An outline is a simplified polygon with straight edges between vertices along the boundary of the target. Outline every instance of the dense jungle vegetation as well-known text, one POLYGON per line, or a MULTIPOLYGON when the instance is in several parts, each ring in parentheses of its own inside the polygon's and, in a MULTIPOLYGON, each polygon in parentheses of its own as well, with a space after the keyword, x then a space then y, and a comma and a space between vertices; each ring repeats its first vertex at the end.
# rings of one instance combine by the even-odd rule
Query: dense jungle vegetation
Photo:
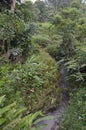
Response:
POLYGON ((37 0, 33 3, 34 2, 28 0, 21 2, 21 0, 1 0, 0 3, 0 130, 43 130, 44 125, 39 126, 35 124, 52 117, 48 116, 44 116, 43 112, 46 115, 47 112, 53 110, 60 105, 63 99, 63 93, 66 92, 69 97, 69 101, 67 110, 62 119, 62 124, 60 130, 86 130, 86 0, 37 0), (66 88, 61 88, 61 77, 62 79, 61 71, 61 67, 63 64, 66 71, 66 88))

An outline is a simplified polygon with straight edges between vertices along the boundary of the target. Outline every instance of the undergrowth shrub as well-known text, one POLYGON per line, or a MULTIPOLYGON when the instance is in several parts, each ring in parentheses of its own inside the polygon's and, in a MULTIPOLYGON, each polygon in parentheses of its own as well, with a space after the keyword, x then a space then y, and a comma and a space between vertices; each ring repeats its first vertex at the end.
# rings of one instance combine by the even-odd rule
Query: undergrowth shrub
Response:
POLYGON ((15 64, 13 67, 11 64, 7 63, 5 64, 1 64, 0 67, 0 95, 3 95, 1 96, 6 95, 6 100, 5 104, 8 105, 10 102, 11 104, 14 100, 18 103, 21 103, 22 105, 22 99, 20 95, 20 91, 16 89, 15 85, 11 83, 13 82, 11 81, 15 80, 10 77, 10 76, 12 72, 14 69, 15 68, 16 68, 15 64))
POLYGON ((48 36, 44 35, 34 35, 32 39, 32 42, 39 45, 44 48, 45 47, 49 44, 51 43, 51 42, 48 36))
POLYGON ((64 117, 63 126, 61 130, 86 130, 86 88, 80 88, 77 92, 77 93, 72 95, 71 98, 70 103, 68 107, 68 109, 66 115, 64 115, 64 117))
POLYGON ((3 13, 1 13, 0 16, 0 29, 1 31, 0 36, 0 40, 7 41, 9 44, 12 39, 13 41, 14 36, 15 38, 16 33, 22 33, 22 32, 24 28, 24 24, 16 15, 12 16, 9 14, 10 15, 3 13))
POLYGON ((43 125, 37 126, 37 124, 44 120, 51 119, 54 117, 50 116, 45 116, 45 118, 41 111, 35 112, 34 114, 30 114, 24 115, 24 114, 26 110, 26 108, 22 106, 23 107, 19 107, 17 103, 15 102, 11 104, 7 105, 4 105, 4 101, 6 100, 5 96, 0 96, 0 129, 3 130, 22 130, 20 129, 25 130, 23 129, 28 130, 39 130, 37 129, 41 130, 47 126, 45 125, 43 125), (43 118, 38 118, 38 117, 42 117, 43 118), (33 125, 34 123, 34 127, 32 127, 33 125))
POLYGON ((6 104, 12 103, 14 100, 20 104, 22 105, 26 105, 28 107, 29 111, 35 111, 40 109, 47 110, 51 105, 51 107, 55 107, 61 100, 61 89, 58 87, 60 75, 59 74, 58 68, 56 62, 50 57, 48 53, 39 51, 39 53, 33 56, 26 61, 26 63, 22 64, 11 65, 11 64, 4 65, 1 67, 0 68, 0 94, 2 95, 6 95, 7 100, 6 104))
POLYGON ((46 34, 47 35, 51 34, 51 31, 50 31, 52 24, 47 22, 43 23, 39 23, 39 28, 40 26, 39 30, 41 34, 46 34))
MULTIPOLYGON (((8 60, 9 60, 11 53, 11 51, 14 58, 15 56, 14 48, 16 51, 19 50, 16 57, 20 56, 19 60, 23 62, 24 61, 27 59, 28 55, 30 55, 32 50, 31 37, 38 29, 38 25, 36 23, 32 22, 31 22, 27 24, 19 17, 16 14, 12 15, 8 13, 9 14, 5 13, 1 13, 0 16, 0 31, 1 29, 0 38, 0 54, 5 54, 8 60)), ((12 58, 11 60, 13 60, 12 58)))
POLYGON ((26 104, 30 111, 32 111, 37 110, 41 108, 44 109, 48 109, 51 105, 51 107, 55 107, 56 103, 59 103, 61 99, 61 91, 59 87, 58 86, 59 81, 59 77, 57 65, 55 61, 46 53, 44 52, 40 52, 38 56, 33 56, 29 59, 27 61, 24 65, 19 65, 17 69, 14 69, 11 75, 10 75, 13 80, 12 83, 15 87, 17 91, 18 89, 21 93, 24 103, 26 104))
POLYGON ((47 46, 46 50, 50 55, 56 59, 57 59, 58 53, 57 45, 53 44, 47 46))

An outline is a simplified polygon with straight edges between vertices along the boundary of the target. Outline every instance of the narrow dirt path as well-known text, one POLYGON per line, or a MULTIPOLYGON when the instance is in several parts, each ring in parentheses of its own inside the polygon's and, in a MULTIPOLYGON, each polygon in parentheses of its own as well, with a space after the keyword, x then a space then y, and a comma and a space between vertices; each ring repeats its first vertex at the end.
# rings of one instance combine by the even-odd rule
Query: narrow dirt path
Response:
POLYGON ((47 114, 50 115, 52 115, 54 118, 50 120, 43 121, 42 124, 47 124, 47 127, 44 129, 42 130, 60 130, 60 128, 62 121, 63 114, 64 114, 67 108, 67 104, 69 103, 63 101, 60 107, 56 109, 57 110, 52 113, 47 114))
POLYGON ((42 130, 60 130, 60 127, 63 119, 63 115, 65 112, 67 108, 68 104, 68 99, 69 101, 67 93, 65 89, 66 87, 66 72, 65 67, 62 63, 60 70, 61 76, 61 81, 60 86, 63 90, 63 99, 59 107, 57 108, 56 109, 54 112, 50 113, 47 114, 50 115, 54 117, 54 118, 50 120, 46 120, 41 123, 43 124, 47 124, 47 127, 44 129, 42 130))

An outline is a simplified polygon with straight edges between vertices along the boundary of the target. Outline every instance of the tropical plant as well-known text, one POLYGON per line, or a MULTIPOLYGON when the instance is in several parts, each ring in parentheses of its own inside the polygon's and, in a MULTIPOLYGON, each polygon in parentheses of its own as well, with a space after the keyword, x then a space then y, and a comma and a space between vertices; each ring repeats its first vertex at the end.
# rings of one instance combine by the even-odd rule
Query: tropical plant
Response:
MULTIPOLYGON (((21 92, 21 96, 23 99, 24 103, 28 106, 29 110, 34 111, 34 108, 38 110, 41 107, 43 107, 44 110, 46 106, 44 108, 43 104, 45 103, 46 98, 48 98, 47 102, 51 104, 52 99, 54 96, 55 100, 54 99, 55 103, 57 99, 56 100, 57 95, 55 90, 56 86, 54 83, 55 82, 60 82, 56 80, 58 79, 59 81, 59 75, 57 75, 57 65, 56 65, 54 60, 52 60, 52 59, 48 54, 44 53, 40 53, 40 55, 38 56, 33 56, 27 60, 25 64, 21 65, 20 63, 17 68, 13 70, 10 76, 9 76, 11 80, 11 85, 12 83, 14 87, 14 91, 15 89, 21 92), (42 96, 43 98, 45 94, 46 89, 48 94, 49 92, 52 96, 51 97, 45 96, 44 100, 42 100, 42 96), (45 59, 48 57, 48 60, 45 59), (54 91, 53 93, 51 92, 54 91), (49 89, 48 87, 49 85, 49 89)), ((57 86, 57 92, 61 90, 58 87, 57 86)), ((56 104, 53 104, 50 106, 54 105, 56 104)))
POLYGON ((9 105, 5 105, 5 107, 3 103, 6 99, 5 96, 1 96, 0 99, 0 129, 5 130, 16 130, 14 129, 18 130, 22 130, 20 129, 25 130, 29 130, 27 129, 34 130, 39 130, 37 129, 42 130, 45 126, 46 125, 42 126, 37 126, 37 124, 38 124, 42 121, 49 119, 53 118, 51 117, 53 116, 49 116, 37 119, 37 117, 42 116, 44 116, 41 111, 39 111, 33 114, 25 115, 25 117, 23 113, 26 111, 26 108, 22 106, 21 107, 17 106, 16 102, 13 103, 9 105), (35 127, 32 128, 32 127, 34 123, 35 127), (35 119, 35 123, 34 121, 35 119))
POLYGON ((86 91, 85 86, 84 88, 80 88, 75 94, 71 94, 71 98, 69 107, 68 108, 67 112, 64 116, 63 126, 61 130, 68 130, 66 129, 73 130, 85 130, 86 128, 86 124, 85 126, 86 120, 86 91))
POLYGON ((58 52, 57 45, 58 44, 54 45, 56 44, 53 45, 53 44, 49 45, 48 45, 46 49, 46 50, 50 55, 56 59, 57 59, 58 52))
POLYGON ((32 42, 39 45, 44 48, 45 47, 52 42, 50 41, 48 36, 46 35, 34 35, 32 38, 32 42))

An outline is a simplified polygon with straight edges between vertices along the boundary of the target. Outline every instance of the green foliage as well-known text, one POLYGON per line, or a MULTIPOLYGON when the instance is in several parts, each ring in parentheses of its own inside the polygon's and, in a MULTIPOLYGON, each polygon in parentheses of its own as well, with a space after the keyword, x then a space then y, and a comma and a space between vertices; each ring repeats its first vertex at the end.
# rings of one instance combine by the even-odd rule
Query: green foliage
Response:
POLYGON ((62 35, 62 43, 60 44, 59 51, 59 56, 62 56, 67 58, 69 57, 73 57, 71 56, 75 55, 76 50, 75 49, 76 44, 75 46, 75 44, 77 35, 78 33, 77 28, 79 16, 81 15, 81 10, 74 7, 70 7, 66 8, 60 11, 59 14, 60 15, 56 15, 53 21, 53 25, 54 23, 56 30, 57 28, 57 32, 61 35, 62 35))
POLYGON ((80 9, 82 5, 81 2, 81 0, 73 0, 73 2, 71 2, 71 7, 75 8, 80 9))
POLYGON ((62 19, 63 21, 62 16, 58 15, 56 15, 53 20, 53 24, 57 25, 62 23, 62 19))
POLYGON ((34 35, 34 34, 38 32, 39 28, 38 24, 34 22, 30 22, 29 26, 30 34, 34 35))
POLYGON ((48 36, 44 35, 35 35, 34 37, 33 35, 32 42, 39 45, 44 48, 45 47, 52 42, 50 41, 48 36))
POLYGON ((11 43, 14 47, 15 46, 17 45, 16 40, 14 43, 13 41, 15 38, 15 36, 17 40, 16 34, 17 35, 21 34, 24 28, 24 24, 16 15, 12 16, 11 14, 1 13, 0 16, 0 27, 1 33, 0 34, 1 48, 2 53, 4 50, 4 53, 8 51, 8 49, 11 49, 12 48, 11 43))
POLYGON ((5 0, 7 1, 1 0, 0 3, 0 11, 6 12, 4 11, 7 11, 9 8, 10 3, 11 5, 11 0, 5 0))
POLYGON ((50 45, 48 45, 46 50, 50 55, 56 59, 57 59, 58 52, 57 45, 53 44, 55 45, 52 44, 50 45))
POLYGON ((21 33, 24 27, 24 23, 15 15, 13 16, 12 17, 10 13, 9 15, 5 13, 1 13, 0 16, 0 28, 1 32, 0 37, 1 35, 0 40, 10 40, 11 39, 12 40, 15 36, 16 31, 17 33, 21 33))
POLYGON ((20 7, 20 4, 17 8, 17 11, 16 11, 19 16, 23 21, 24 19, 24 23, 25 21, 26 23, 32 20, 32 13, 30 9, 28 7, 28 3, 26 2, 24 3, 22 3, 20 7))
POLYGON ((47 14, 48 7, 47 9, 46 5, 44 1, 39 1, 41 0, 37 1, 36 1, 34 5, 35 5, 35 7, 39 10, 38 17, 38 21, 43 22, 47 21, 48 15, 47 17, 48 12, 47 14))
POLYGON ((57 46, 57 57, 60 57, 56 59, 59 59, 64 61, 67 72, 67 81, 68 85, 67 89, 69 92, 73 91, 71 92, 77 91, 77 93, 73 93, 70 100, 68 110, 64 117, 63 125, 61 129, 62 130, 85 130, 86 128, 85 122, 86 122, 86 101, 86 97, 85 92, 86 94, 86 89, 82 86, 85 86, 86 76, 86 43, 86 33, 85 29, 86 23, 86 18, 85 20, 86 14, 83 12, 86 10, 82 10, 86 7, 83 4, 83 7, 81 1, 77 0, 78 1, 73 1, 70 6, 70 7, 64 9, 60 9, 59 13, 57 14, 56 15, 53 20, 54 29, 56 29, 57 33, 58 34, 62 36, 62 40, 60 46, 57 46))
POLYGON ((62 9, 67 7, 68 6, 69 6, 71 1, 69 0, 64 0, 66 1, 62 0, 45 0, 48 5, 48 6, 52 7, 52 8, 55 12, 60 9, 62 8, 62 9))
POLYGON ((77 28, 78 34, 77 39, 81 41, 79 42, 86 42, 85 38, 86 34, 86 19, 85 18, 81 18, 80 20, 79 18, 79 25, 78 23, 77 28))
MULTIPOLYGON (((1 123, 0 129, 5 130, 3 129, 16 130, 22 129, 29 130, 27 129, 38 130, 42 130, 44 126, 39 126, 37 124, 46 118, 39 119, 34 122, 36 118, 42 115, 42 113, 38 112, 24 116, 26 113, 38 111, 40 109, 45 111, 55 107, 59 104, 62 99, 62 90, 58 87, 60 79, 60 74, 56 60, 60 60, 64 61, 67 71, 67 76, 70 83, 68 86, 68 90, 75 90, 80 87, 81 84, 85 84, 86 76, 86 49, 85 45, 86 41, 86 21, 85 5, 82 6, 80 0, 72 1, 71 5, 70 0, 62 1, 64 0, 53 0, 48 3, 41 1, 36 1, 34 5, 30 2, 21 3, 21 6, 16 4, 16 11, 15 9, 16 14, 12 15, 7 11, 9 7, 7 5, 3 5, 0 1, 0 28, 1 32, 0 37, 0 95, 6 95, 6 101, 3 96, 0 99, 0 125, 1 123), (9 63, 8 59, 10 58, 9 53, 14 54, 18 51, 19 58, 18 61, 22 61, 22 64, 20 63, 17 64, 9 63), (29 112, 25 112, 23 106, 27 106, 29 112), (35 20, 41 21, 46 23, 34 23, 35 20), (52 20, 53 19, 52 24, 44 21, 52 20), (58 15, 56 12, 58 9, 58 15), (4 54, 2 53, 6 54, 6 59, 4 54), (52 59, 51 56, 56 59, 52 59), (70 86, 72 81, 72 87, 70 86), (35 129, 34 125, 37 125, 35 129), (1 4, 3 6, 1 9, 1 4), (13 103, 15 101, 18 103, 13 103), (1 101, 4 100, 4 103, 1 101), (53 18, 53 14, 55 17, 53 18), (67 7, 69 5, 71 6, 67 7)), ((86 104, 82 97, 86 97, 84 87, 75 94, 75 97, 71 97, 70 105, 68 109, 68 112, 64 120, 63 130, 69 129, 70 130, 79 130, 81 129, 85 130, 86 114, 85 115, 86 109, 85 111, 86 104), (81 110, 82 106, 83 101, 83 111, 81 110), (80 120, 80 124, 78 123, 80 120)))
POLYGON ((74 78, 72 79, 78 82, 82 81, 81 82, 80 84, 85 81, 86 73, 85 66, 86 68, 86 62, 85 64, 86 58, 86 48, 83 44, 83 46, 78 46, 76 51, 76 55, 75 56, 68 59, 67 60, 65 65, 66 65, 68 73, 68 77, 71 81, 71 78, 74 78))
MULTIPOLYGON (((23 126, 24 126, 22 123, 20 127, 17 126, 21 123, 20 122, 24 121, 24 125, 25 123, 27 121, 23 119, 26 117, 22 118, 22 113, 27 109, 25 108, 18 108, 16 103, 11 104, 7 106, 2 106, 3 101, 2 103, 3 99, 4 101, 4 96, 3 96, 1 97, 0 98, 0 107, 1 105, 0 112, 0 128, 4 130, 11 129, 18 129, 23 128, 23 126)), ((28 127, 29 129, 29 126, 28 127)))
POLYGON ((73 130, 85 130, 86 128, 86 89, 84 88, 82 88, 78 90, 77 93, 71 96, 70 104, 68 108, 68 110, 65 116, 64 115, 65 118, 63 122, 63 125, 62 130, 68 130, 66 129, 73 130))
POLYGON ((62 14, 64 18, 68 18, 72 20, 77 19, 80 14, 78 9, 74 8, 69 8, 62 10, 62 14))
MULTIPOLYGON (((26 108, 24 107, 19 107, 15 102, 9 105, 6 105, 4 106, 5 96, 1 96, 0 99, 0 129, 5 130, 16 130, 14 129, 18 130, 22 129, 29 130, 27 129, 33 130, 32 126, 33 124, 36 125, 42 121, 49 119, 53 118, 52 117, 52 116, 43 117, 43 116, 44 116, 41 111, 39 111, 33 114, 31 114, 24 116, 23 114, 26 110, 26 108), (42 117, 42 118, 37 119, 37 117, 40 117, 38 116, 42 116, 42 117), (34 121, 35 119, 35 123, 34 121)), ((45 126, 40 126, 36 127, 35 125, 34 130, 39 130, 37 129, 41 130, 42 127, 44 128, 45 126)))
POLYGON ((0 80, 1 78, 0 85, 0 94, 5 95, 6 95, 7 99, 6 105, 7 104, 13 102, 14 100, 21 104, 26 104, 30 111, 35 111, 41 108, 46 109, 51 105, 51 107, 55 107, 55 105, 57 102, 59 103, 61 99, 61 91, 57 85, 59 82, 59 76, 56 63, 48 54, 44 52, 41 52, 37 55, 33 56, 27 60, 25 64, 21 64, 15 65, 13 66, 9 64, 5 65, 2 66, 4 67, 0 67, 0 73, 1 71, 0 80), (47 95, 51 95, 50 97, 47 95), (46 104, 45 106, 43 105, 46 104))
POLYGON ((0 65, 0 80, 1 78, 0 83, 0 95, 6 95, 6 99, 7 97, 5 104, 8 104, 13 102, 14 100, 18 102, 19 103, 23 102, 22 101, 22 97, 21 99, 19 90, 16 90, 16 87, 15 89, 13 84, 10 83, 12 83, 12 79, 10 77, 11 71, 13 70, 13 66, 12 65, 8 63, 8 64, 5 65, 3 64, 0 65))
MULTIPOLYGON (((48 54, 44 53, 40 53, 40 56, 36 56, 38 57, 33 56, 29 59, 27 61, 24 65, 18 65, 20 66, 16 69, 14 69, 12 74, 11 75, 12 80, 13 78, 13 83, 15 86, 15 88, 20 90, 22 95, 23 100, 25 103, 29 108, 29 110, 33 111, 35 107, 35 110, 41 107, 42 107, 46 108, 42 105, 45 103, 47 103, 47 102, 44 101, 49 97, 47 106, 48 105, 56 94, 57 93, 51 93, 51 91, 55 91, 56 85, 55 86, 54 82, 57 82, 58 75, 57 74, 57 67, 55 61, 50 58, 48 54), (46 96, 48 92, 49 93, 51 94, 51 97, 45 96, 46 93, 46 96), (45 97, 44 100, 43 99, 42 101, 43 97, 45 97), (44 92, 47 90, 47 93, 44 92), (45 58, 48 57, 48 59, 45 58), (49 85, 49 89, 48 87, 49 85)), ((58 87, 57 89, 57 92, 60 91, 58 87)), ((52 105, 54 105, 53 103, 52 105)), ((55 100, 56 102, 56 99, 55 100)))
POLYGON ((53 25, 51 23, 47 22, 43 23, 39 23, 39 28, 40 26, 39 30, 40 28, 40 33, 43 34, 49 35, 51 32, 50 31, 50 27, 53 25))
POLYGON ((0 29, 1 31, 0 36, 0 40, 4 40, 2 41, 8 40, 8 41, 13 39, 15 35, 15 33, 16 27, 15 29, 12 23, 11 24, 10 16, 6 14, 0 14, 0 29))
POLYGON ((1 32, 0 37, 0 41, 2 45, 0 46, 1 48, 1 52, 4 53, 9 51, 7 50, 13 50, 13 48, 17 49, 18 47, 20 51, 21 49, 21 55, 23 59, 26 59, 27 57, 30 53, 31 47, 32 47, 31 44, 31 36, 36 32, 38 27, 36 23, 32 22, 34 23, 29 23, 28 25, 26 24, 25 23, 22 19, 15 14, 16 15, 13 15, 5 13, 1 13, 0 16, 0 28, 1 32))

